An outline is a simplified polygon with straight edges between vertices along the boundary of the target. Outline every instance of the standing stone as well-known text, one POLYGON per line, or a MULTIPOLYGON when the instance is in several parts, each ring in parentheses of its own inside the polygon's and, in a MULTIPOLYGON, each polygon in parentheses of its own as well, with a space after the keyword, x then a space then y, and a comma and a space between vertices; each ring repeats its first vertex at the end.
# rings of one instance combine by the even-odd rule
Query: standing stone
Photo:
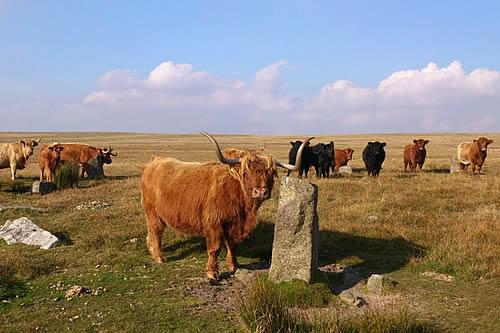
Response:
POLYGON ((367 283, 367 290, 372 293, 379 294, 381 294, 383 290, 384 282, 384 276, 379 274, 373 274, 368 278, 367 283))
POLYGON ((31 189, 31 193, 38 194, 46 194, 51 192, 55 190, 56 188, 53 182, 44 182, 36 181, 32 183, 31 189))
POLYGON ((103 157, 99 155, 97 155, 97 156, 87 162, 84 168, 89 178, 100 178, 104 177, 103 165, 104 163, 103 157))
POLYGON ((339 168, 338 172, 341 174, 345 174, 348 175, 352 174, 352 170, 351 166, 347 166, 349 165, 340 167, 339 168))
POLYGON ((48 249, 57 245, 58 241, 58 238, 47 231, 41 228, 24 216, 13 221, 9 220, 0 228, 0 235, 9 245, 15 243, 21 243, 38 246, 43 249, 48 249))
POLYGON ((279 201, 277 214, 275 223, 272 259, 269 275, 271 281, 276 282, 289 281, 295 279, 303 280, 307 282, 311 281, 313 274, 317 268, 319 230, 318 219, 316 210, 317 204, 317 186, 311 184, 306 180, 298 179, 290 177, 285 177, 281 183, 279 201))
POLYGON ((450 173, 457 173, 459 170, 457 161, 456 156, 452 156, 451 158, 450 167, 450 173))

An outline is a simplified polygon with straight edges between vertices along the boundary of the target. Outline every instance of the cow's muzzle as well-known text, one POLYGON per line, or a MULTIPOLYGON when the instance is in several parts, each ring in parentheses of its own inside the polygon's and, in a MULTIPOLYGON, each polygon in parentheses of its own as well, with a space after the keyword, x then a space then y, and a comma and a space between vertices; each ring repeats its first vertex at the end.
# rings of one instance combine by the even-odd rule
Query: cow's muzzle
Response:
POLYGON ((269 196, 269 192, 267 187, 262 187, 264 188, 253 188, 251 194, 253 199, 267 199, 269 196))

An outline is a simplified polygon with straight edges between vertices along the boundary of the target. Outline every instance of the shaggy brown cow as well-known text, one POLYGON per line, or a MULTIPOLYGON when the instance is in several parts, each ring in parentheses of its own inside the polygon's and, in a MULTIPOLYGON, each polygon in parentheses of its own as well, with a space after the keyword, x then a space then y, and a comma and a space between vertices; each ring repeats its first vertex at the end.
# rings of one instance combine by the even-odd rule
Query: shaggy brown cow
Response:
POLYGON ((472 172, 479 174, 482 166, 484 163, 487 156, 487 146, 493 142, 493 140, 482 137, 470 143, 463 142, 459 144, 457 148, 457 153, 458 161, 460 164, 460 168, 463 172, 467 172, 468 166, 472 164, 472 172))
POLYGON ((64 143, 63 145, 65 149, 61 152, 61 162, 73 161, 81 165, 81 177, 84 177, 87 164, 89 161, 98 156, 102 157, 103 163, 108 164, 112 163, 111 156, 117 156, 117 153, 112 153, 113 149, 109 147, 108 149, 103 149, 94 147, 86 144, 74 143, 64 143))
POLYGON ((337 149, 335 150, 334 159, 334 170, 331 171, 338 171, 340 167, 345 166, 347 165, 350 160, 352 160, 352 157, 354 150, 350 148, 346 148, 348 149, 337 149))
POLYGON ((406 173, 408 164, 411 172, 416 172, 417 164, 420 171, 422 171, 422 168, 425 161, 426 155, 426 150, 425 146, 429 143, 429 140, 420 139, 416 140, 414 139, 412 144, 405 146, 404 151, 404 170, 406 173))
MULTIPOLYGON (((224 240, 227 251, 227 263, 230 270, 235 271, 237 266, 236 255, 237 244, 251 233, 257 223, 257 211, 263 201, 269 198, 277 174, 276 166, 294 170, 300 169, 300 161, 294 166, 276 161, 268 154, 259 150, 250 150, 240 158, 226 158, 214 138, 208 134, 201 133, 209 138, 214 145, 219 162, 198 163, 194 162, 183 162, 173 158, 163 158, 155 157, 144 168, 141 180, 142 202, 147 220, 148 234, 147 241, 149 250, 155 262, 159 263, 163 262, 161 244, 162 235, 167 225, 178 231, 189 234, 206 236, 208 259, 206 267, 206 276, 212 280, 219 280, 218 256, 221 250, 221 242, 224 240)), ((299 152, 300 155, 309 139, 302 146, 299 152)))
POLYGON ((41 137, 37 140, 22 140, 17 143, 12 143, 0 144, 0 169, 6 168, 10 167, 11 171, 11 179, 15 180, 17 170, 21 170, 25 168, 29 157, 33 154, 34 149, 38 144, 41 140, 41 137))
POLYGON ((60 163, 60 158, 61 152, 64 148, 62 145, 55 143, 51 145, 45 145, 41 147, 39 156, 40 178, 40 182, 45 180, 49 182, 53 182, 53 176, 56 170, 60 163))

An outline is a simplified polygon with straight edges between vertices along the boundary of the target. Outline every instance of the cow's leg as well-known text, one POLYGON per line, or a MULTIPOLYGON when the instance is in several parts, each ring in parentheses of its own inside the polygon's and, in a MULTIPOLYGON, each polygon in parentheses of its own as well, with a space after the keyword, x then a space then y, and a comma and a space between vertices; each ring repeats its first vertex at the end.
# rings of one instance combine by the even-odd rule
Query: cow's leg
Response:
POLYGON ((237 244, 234 240, 229 237, 225 236, 226 253, 226 262, 229 270, 233 273, 236 271, 238 265, 237 262, 237 253, 236 255, 237 249, 237 244))
POLYGON ((221 249, 222 233, 218 230, 210 230, 206 232, 206 237, 208 258, 206 268, 206 274, 209 279, 217 281, 219 280, 219 276, 218 257, 220 253, 221 249))
POLYGON ((303 174, 303 169, 299 169, 298 174, 298 178, 301 179, 303 174))
POLYGON ((472 164, 471 168, 472 170, 472 174, 475 174, 476 172, 476 165, 472 164))
POLYGON ((17 168, 15 164, 11 164, 10 166, 11 172, 11 180, 15 180, 15 179, 17 168))
POLYGON ((42 182, 44 178, 44 168, 40 168, 40 182, 42 182))
POLYGON ((80 177, 83 178, 84 178, 85 174, 85 166, 83 163, 80 167, 80 177))
POLYGON ((287 173, 287 177, 289 177, 291 173, 291 170, 288 170, 287 173))
POLYGON ((419 163, 421 164, 418 164, 419 171, 422 172, 423 168, 423 163, 419 163))
POLYGON ((404 172, 407 172, 408 163, 409 162, 405 160, 404 163, 404 172))
POLYGON ((481 166, 478 165, 476 169, 477 170, 476 174, 479 175, 480 175, 481 166))
POLYGON ((148 209, 145 209, 147 222, 148 232, 147 240, 148 248, 152 256, 155 263, 163 263, 164 261, 162 254, 161 241, 163 233, 165 229, 165 225, 156 215, 152 210, 148 213, 148 209))

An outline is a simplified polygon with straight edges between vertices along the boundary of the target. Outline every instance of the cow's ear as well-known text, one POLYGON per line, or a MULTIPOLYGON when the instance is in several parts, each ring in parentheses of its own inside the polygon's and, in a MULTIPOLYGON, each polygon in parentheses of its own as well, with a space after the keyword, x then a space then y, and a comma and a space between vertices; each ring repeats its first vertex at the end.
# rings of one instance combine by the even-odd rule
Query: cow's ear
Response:
POLYGON ((384 147, 386 146, 386 142, 383 142, 381 143, 383 148, 384 147))
POLYGON ((493 140, 491 139, 490 139, 487 141, 487 145, 491 144, 492 142, 493 144, 493 140))
POLYGON ((429 143, 429 140, 425 140, 424 143, 427 144, 429 143))
POLYGON ((49 152, 50 151, 53 151, 54 149, 54 147, 48 147, 49 152))
POLYGON ((332 141, 330 141, 330 143, 332 146, 333 147, 334 146, 334 142, 332 141))
POLYGON ((478 140, 475 140, 474 138, 473 143, 478 143, 478 140))
POLYGON ((372 145, 374 143, 372 142, 368 142, 368 145, 372 145))
POLYGON ((416 145, 417 141, 416 138, 415 140, 414 138, 413 143, 415 143, 416 145))
POLYGON ((290 143, 293 147, 294 146, 294 142, 292 141, 290 141, 290 143))
POLYGON ((24 146, 26 145, 26 142, 24 140, 20 140, 20 144, 24 146))

